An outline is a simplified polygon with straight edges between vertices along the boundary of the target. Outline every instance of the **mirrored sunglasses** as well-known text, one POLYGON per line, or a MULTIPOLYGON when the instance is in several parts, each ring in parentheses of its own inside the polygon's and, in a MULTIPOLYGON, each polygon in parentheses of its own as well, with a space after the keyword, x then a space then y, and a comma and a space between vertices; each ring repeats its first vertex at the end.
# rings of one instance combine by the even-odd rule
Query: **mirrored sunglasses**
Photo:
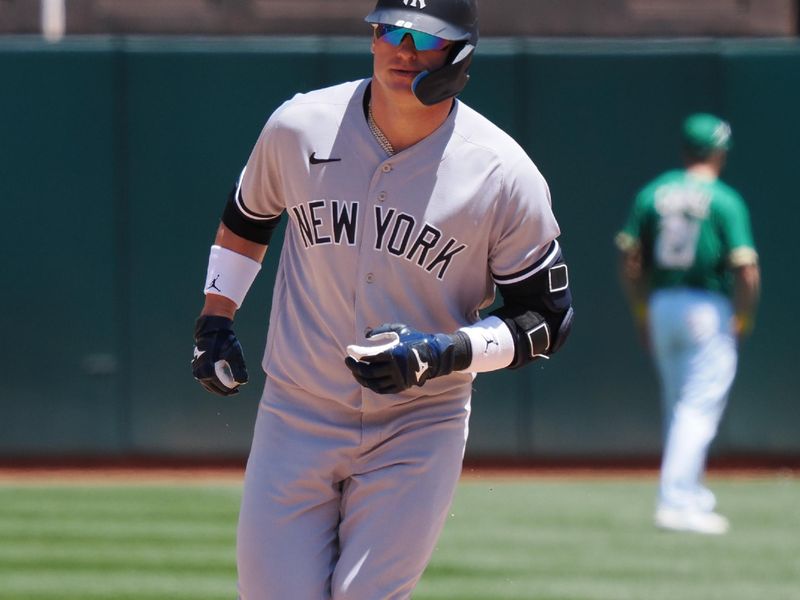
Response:
POLYGON ((405 36, 410 34, 415 47, 418 51, 441 50, 445 48, 450 44, 450 40, 448 40, 422 32, 394 25, 379 24, 375 25, 376 38, 386 41, 394 46, 400 46, 405 36))

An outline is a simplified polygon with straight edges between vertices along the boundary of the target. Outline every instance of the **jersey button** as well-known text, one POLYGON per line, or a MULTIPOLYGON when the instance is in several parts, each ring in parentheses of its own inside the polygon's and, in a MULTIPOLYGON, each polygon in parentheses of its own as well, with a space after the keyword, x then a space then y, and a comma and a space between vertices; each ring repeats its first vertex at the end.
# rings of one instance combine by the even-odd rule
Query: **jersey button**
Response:
POLYGON ((392 165, 387 163, 382 166, 382 171, 385 173, 387 173, 391 171, 392 169, 392 165))
POLYGON ((387 192, 383 191, 381 191, 378 195, 377 197, 379 201, 384 202, 388 195, 387 192))
POLYGON ((371 284, 372 283, 375 281, 375 277, 373 273, 368 273, 366 276, 366 281, 371 284))

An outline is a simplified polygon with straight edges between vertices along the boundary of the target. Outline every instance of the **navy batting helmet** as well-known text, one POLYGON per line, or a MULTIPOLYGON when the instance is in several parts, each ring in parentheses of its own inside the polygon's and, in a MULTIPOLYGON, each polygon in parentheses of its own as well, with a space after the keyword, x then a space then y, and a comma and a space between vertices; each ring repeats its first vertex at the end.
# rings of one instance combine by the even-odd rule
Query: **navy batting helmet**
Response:
POLYGON ((425 33, 455 42, 444 66, 432 72, 426 71, 419 74, 412 83, 413 94, 424 104, 432 105, 459 94, 465 86, 469 78, 468 71, 479 35, 478 28, 477 0, 378 0, 374 10, 365 19, 368 23, 398 26, 425 33))

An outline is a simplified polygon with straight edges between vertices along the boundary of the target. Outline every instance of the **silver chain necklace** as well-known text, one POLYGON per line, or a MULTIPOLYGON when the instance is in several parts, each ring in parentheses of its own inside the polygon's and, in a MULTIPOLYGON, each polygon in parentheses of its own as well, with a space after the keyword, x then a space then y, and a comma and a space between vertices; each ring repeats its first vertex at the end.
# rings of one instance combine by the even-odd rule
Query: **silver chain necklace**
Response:
POLYGON ((374 119, 371 101, 368 108, 368 125, 372 133, 384 151, 390 156, 394 156, 395 151, 391 143, 377 125, 374 119))

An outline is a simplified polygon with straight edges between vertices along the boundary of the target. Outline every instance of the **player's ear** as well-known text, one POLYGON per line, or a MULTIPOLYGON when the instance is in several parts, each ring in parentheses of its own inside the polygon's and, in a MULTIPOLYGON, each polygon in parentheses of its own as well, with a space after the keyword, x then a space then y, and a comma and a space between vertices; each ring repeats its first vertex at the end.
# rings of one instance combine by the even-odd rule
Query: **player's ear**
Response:
POLYGON ((370 49, 372 54, 376 53, 375 52, 375 36, 373 35, 371 39, 371 44, 370 49))

